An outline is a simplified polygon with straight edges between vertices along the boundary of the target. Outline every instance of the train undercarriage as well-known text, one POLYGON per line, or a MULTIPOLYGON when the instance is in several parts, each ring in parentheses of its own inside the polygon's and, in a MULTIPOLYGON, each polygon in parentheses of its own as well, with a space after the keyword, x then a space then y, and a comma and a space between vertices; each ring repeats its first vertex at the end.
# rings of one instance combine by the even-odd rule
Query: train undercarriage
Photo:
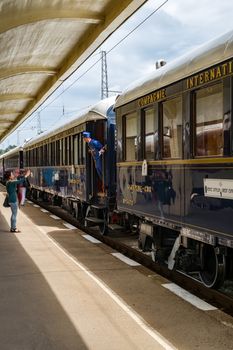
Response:
POLYGON ((139 247, 145 251, 151 251, 152 261, 167 265, 170 270, 174 269, 194 278, 198 279, 208 288, 220 288, 223 284, 225 280, 233 280, 233 249, 228 247, 217 244, 215 239, 211 237, 207 237, 205 232, 206 242, 201 241, 187 235, 187 228, 185 229, 176 230, 166 227, 143 222, 140 224, 139 241, 139 247))
MULTIPOLYGON (((32 198, 36 200, 42 200, 58 206, 62 207, 76 218, 82 226, 98 226, 101 234, 104 235, 108 233, 109 229, 121 229, 138 237, 138 248, 145 252, 151 252, 151 259, 158 264, 167 265, 168 269, 182 272, 188 276, 196 278, 208 288, 213 288, 218 289, 223 285, 225 280, 233 280, 233 249, 230 247, 217 244, 217 240, 210 235, 210 238, 205 235, 205 241, 200 231, 200 236, 196 235, 192 236, 187 228, 174 228, 161 224, 156 224, 139 217, 133 214, 115 210, 109 210, 105 205, 97 204, 89 204, 73 198, 63 198, 44 191, 33 188, 31 194, 32 198)), ((233 247, 233 239, 231 243, 233 247)))

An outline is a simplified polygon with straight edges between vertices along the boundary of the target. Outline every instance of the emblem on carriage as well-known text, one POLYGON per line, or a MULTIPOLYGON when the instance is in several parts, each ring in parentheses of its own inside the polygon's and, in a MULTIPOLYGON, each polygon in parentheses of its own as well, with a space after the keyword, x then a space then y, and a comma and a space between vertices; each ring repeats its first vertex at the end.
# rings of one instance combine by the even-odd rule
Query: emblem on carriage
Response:
POLYGON ((142 164, 142 176, 147 176, 148 165, 147 164, 147 160, 144 160, 142 164))

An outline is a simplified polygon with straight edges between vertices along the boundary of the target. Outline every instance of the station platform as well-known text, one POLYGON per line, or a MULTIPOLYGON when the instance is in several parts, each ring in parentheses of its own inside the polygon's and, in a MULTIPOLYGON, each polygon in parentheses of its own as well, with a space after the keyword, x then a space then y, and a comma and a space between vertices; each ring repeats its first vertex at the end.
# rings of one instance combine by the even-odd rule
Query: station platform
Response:
POLYGON ((201 309, 172 293, 169 289, 164 287, 170 282, 140 265, 120 258, 117 252, 39 207, 29 202, 19 211, 17 225, 21 232, 12 234, 9 230, 11 209, 2 207, 4 192, 0 192, 0 350, 61 349, 122 350, 139 349, 152 350, 197 349, 228 350, 232 348, 233 332, 233 318, 214 308, 201 309))

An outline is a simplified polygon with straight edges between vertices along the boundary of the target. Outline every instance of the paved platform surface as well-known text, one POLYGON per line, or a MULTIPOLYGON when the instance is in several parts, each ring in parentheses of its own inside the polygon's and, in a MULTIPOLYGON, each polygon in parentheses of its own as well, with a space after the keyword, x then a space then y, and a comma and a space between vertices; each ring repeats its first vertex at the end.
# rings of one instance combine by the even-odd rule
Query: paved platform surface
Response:
MULTIPOLYGON (((79 230, 71 227, 59 219, 50 215, 31 203, 27 203, 19 212, 18 223, 21 233, 9 233, 10 209, 0 206, 0 350, 61 349, 125 350, 132 349, 170 349, 201 349, 205 350, 212 349, 233 349, 233 319, 217 310, 204 311, 177 296, 163 286, 169 282, 144 267, 120 260, 115 251, 101 243, 93 241, 79 230)), ((0 192, 0 204, 4 195, 0 192)))

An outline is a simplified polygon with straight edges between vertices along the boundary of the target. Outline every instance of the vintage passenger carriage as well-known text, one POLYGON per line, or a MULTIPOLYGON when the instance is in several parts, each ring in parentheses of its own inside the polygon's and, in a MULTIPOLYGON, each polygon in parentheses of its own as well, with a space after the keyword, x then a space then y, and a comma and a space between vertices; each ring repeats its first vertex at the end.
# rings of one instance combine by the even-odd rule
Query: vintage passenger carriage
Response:
POLYGON ((107 215, 107 207, 111 207, 115 205, 116 182, 115 165, 115 115, 113 108, 115 97, 111 97, 98 103, 71 119, 65 123, 63 122, 52 131, 46 132, 34 138, 25 144, 22 148, 18 147, 0 157, 0 161, 2 165, 2 173, 7 170, 16 171, 20 168, 31 168, 31 174, 30 180, 31 186, 31 193, 34 198, 38 200, 44 200, 64 207, 70 212, 74 214, 79 220, 87 225, 98 225, 101 229, 106 230, 104 216, 107 215), (93 160, 83 139, 82 134, 85 131, 89 132, 92 138, 99 140, 104 146, 107 151, 102 156, 102 178, 98 177, 93 160))
MULTIPOLYGON (((233 279, 233 153, 232 130, 233 72, 233 31, 160 68, 148 77, 133 84, 122 93, 115 102, 115 98, 108 99, 97 104, 65 124, 30 141, 23 146, 24 167, 30 167, 32 174, 31 181, 33 198, 46 200, 61 205, 71 212, 86 226, 99 226, 101 233, 106 234, 110 228, 123 226, 139 234, 139 247, 144 250, 151 251, 153 260, 190 275, 199 275, 203 283, 208 287, 220 287, 226 279, 233 279), (83 131, 90 132, 92 137, 99 140, 106 148, 103 158, 103 174, 101 180, 97 175, 93 160, 82 138, 83 131), (115 109, 117 121, 116 126, 113 106, 115 109), (117 163, 115 156, 117 147, 117 163)), ((0 157, 2 169, 17 155, 18 159, 16 167, 22 167, 22 150, 18 148, 0 157)))
POLYGON ((226 278, 232 278, 233 249, 233 181, 232 108, 233 93, 232 88, 233 62, 233 31, 160 68, 148 77, 133 84, 117 99, 115 107, 117 117, 117 205, 119 211, 128 213, 135 226, 139 229, 139 246, 146 251, 152 249, 152 256, 154 260, 167 264, 170 269, 176 268, 189 274, 199 272, 204 284, 209 287, 221 285, 226 278))

